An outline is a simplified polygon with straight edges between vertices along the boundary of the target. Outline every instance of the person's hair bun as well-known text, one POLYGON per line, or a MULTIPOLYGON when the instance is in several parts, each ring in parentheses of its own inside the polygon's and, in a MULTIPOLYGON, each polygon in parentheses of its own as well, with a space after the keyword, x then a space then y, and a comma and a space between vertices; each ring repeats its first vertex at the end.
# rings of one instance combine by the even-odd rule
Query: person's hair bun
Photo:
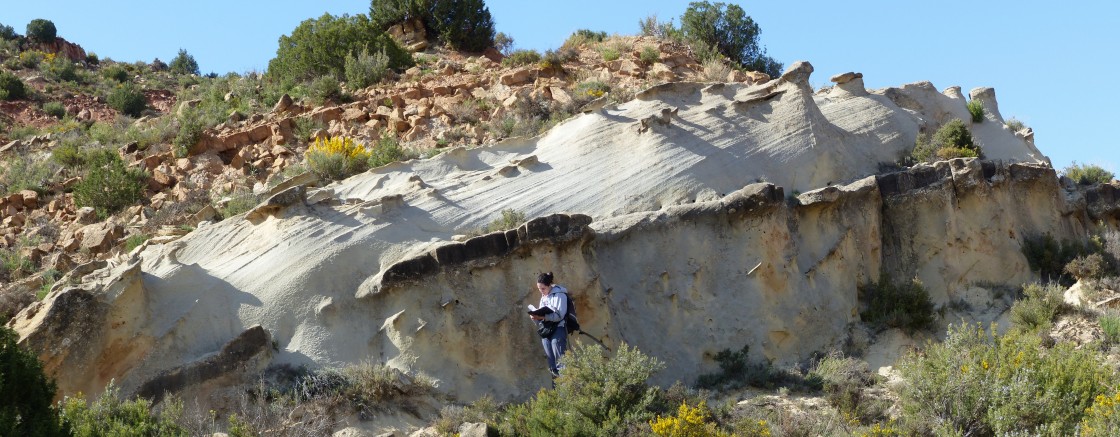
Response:
POLYGON ((539 283, 547 285, 551 285, 553 282, 553 275, 551 271, 547 273, 540 273, 537 278, 537 283, 539 283))

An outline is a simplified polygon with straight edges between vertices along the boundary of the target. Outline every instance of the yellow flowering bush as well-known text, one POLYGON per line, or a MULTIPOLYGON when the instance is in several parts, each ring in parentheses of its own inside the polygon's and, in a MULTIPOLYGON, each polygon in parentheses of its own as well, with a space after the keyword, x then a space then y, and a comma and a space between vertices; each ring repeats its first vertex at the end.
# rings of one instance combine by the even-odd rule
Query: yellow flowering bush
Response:
POLYGON ((305 154, 306 163, 309 169, 323 177, 335 180, 340 180, 360 172, 365 171, 368 167, 368 161, 371 155, 365 146, 347 137, 318 138, 305 154))
POLYGON ((1093 405, 1086 409, 1084 418, 1081 423, 1081 436, 1085 437, 1114 435, 1115 430, 1120 429, 1120 390, 1111 396, 1103 394, 1097 396, 1094 401, 1093 405))
POLYGON ((993 329, 987 330, 978 325, 950 326, 945 342, 938 344, 930 344, 923 353, 907 356, 898 367, 907 382, 900 391, 904 426, 922 435, 937 430, 967 435, 1002 435, 1025 432, 1044 435, 1072 435, 1090 407, 1109 386, 1110 374, 1098 352, 1089 348, 1076 349, 1070 343, 1062 342, 1051 348, 1044 347, 1038 335, 1016 331, 1000 336, 993 329))
POLYGON ((719 430, 715 423, 706 422, 710 415, 706 403, 702 402, 696 407, 691 407, 686 403, 681 404, 676 415, 664 417, 660 416, 650 422, 653 433, 658 436, 665 437, 722 437, 728 435, 719 430))

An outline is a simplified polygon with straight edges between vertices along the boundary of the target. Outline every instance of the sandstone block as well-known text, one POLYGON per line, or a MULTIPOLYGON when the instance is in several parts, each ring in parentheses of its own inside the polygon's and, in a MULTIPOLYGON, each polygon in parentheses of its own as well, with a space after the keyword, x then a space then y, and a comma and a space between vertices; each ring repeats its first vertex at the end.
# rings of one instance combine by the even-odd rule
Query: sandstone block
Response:
POLYGON ((527 83, 531 80, 534 75, 534 71, 527 69, 520 69, 504 74, 499 79, 501 84, 509 86, 515 85, 519 85, 527 83))

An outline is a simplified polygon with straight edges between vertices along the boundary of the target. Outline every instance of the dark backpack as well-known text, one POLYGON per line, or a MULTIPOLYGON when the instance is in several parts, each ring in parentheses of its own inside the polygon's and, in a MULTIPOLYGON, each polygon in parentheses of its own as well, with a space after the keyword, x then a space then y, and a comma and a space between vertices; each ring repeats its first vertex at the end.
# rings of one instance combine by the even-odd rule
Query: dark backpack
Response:
POLYGON ((564 293, 567 300, 566 306, 567 308, 567 312, 564 319, 568 333, 572 333, 581 331, 580 325, 579 325, 576 313, 576 307, 569 293, 564 293))

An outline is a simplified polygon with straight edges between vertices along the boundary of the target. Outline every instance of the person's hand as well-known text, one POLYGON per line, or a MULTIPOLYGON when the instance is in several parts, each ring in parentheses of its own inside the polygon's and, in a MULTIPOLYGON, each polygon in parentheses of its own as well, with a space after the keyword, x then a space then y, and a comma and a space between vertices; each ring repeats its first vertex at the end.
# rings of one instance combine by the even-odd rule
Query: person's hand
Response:
POLYGON ((533 315, 531 314, 530 316, 532 320, 537 321, 543 320, 543 316, 533 315))

